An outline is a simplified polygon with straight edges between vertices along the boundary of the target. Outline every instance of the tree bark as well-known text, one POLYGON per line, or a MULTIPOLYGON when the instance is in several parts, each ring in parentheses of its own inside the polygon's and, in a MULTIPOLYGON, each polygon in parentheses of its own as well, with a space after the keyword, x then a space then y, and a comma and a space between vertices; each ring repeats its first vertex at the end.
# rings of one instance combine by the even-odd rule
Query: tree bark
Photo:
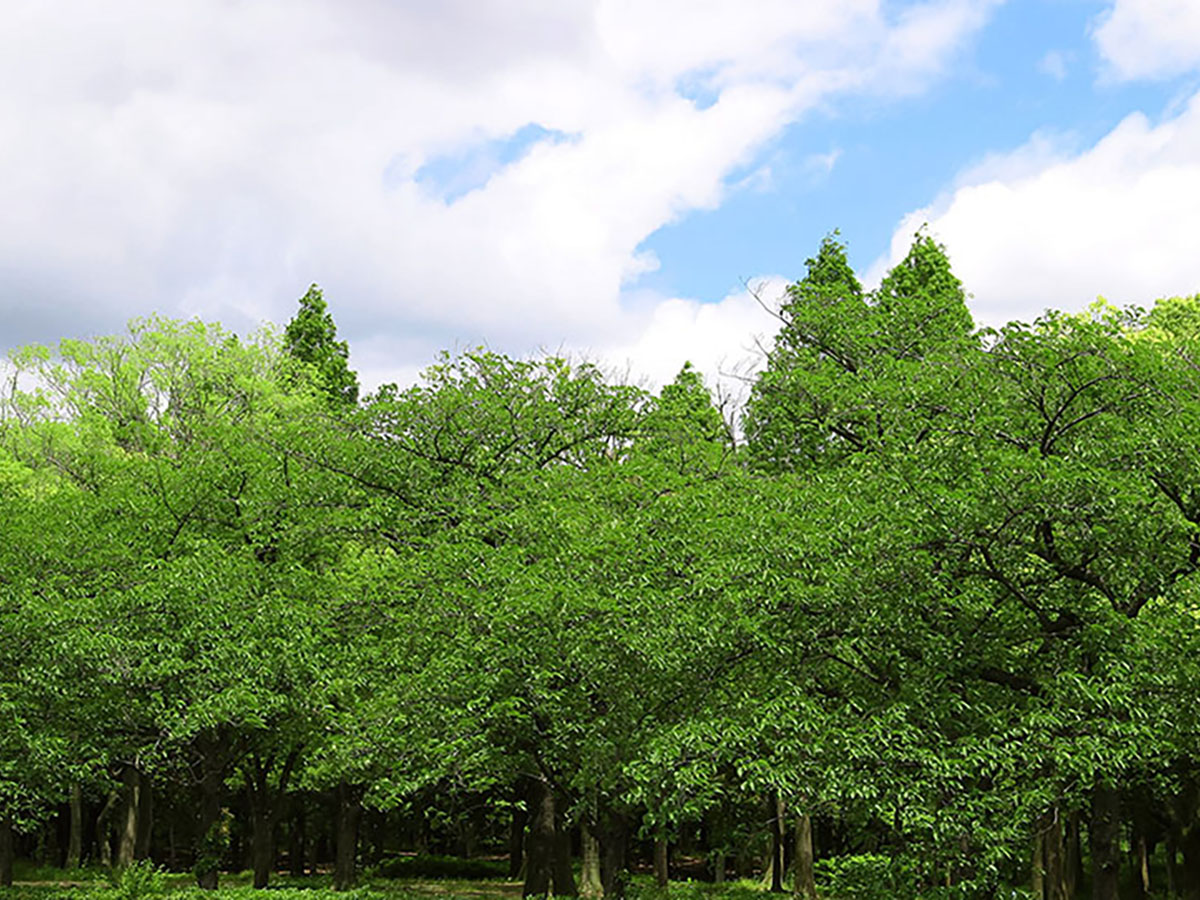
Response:
POLYGON ((1105 783, 1097 783, 1092 790, 1091 826, 1089 832, 1093 871, 1093 900, 1118 900, 1118 882, 1120 858, 1119 841, 1120 836, 1119 799, 1116 789, 1105 783))
POLYGON ((1045 859, 1045 851, 1046 843, 1043 831, 1043 817, 1039 817, 1034 824, 1032 844, 1031 880, 1030 884, 1033 900, 1046 900, 1045 879, 1046 872, 1045 859))
POLYGON ((124 869, 134 861, 137 844, 139 813, 141 809, 141 779, 140 774, 135 766, 128 764, 122 769, 122 803, 120 824, 118 830, 118 845, 115 863, 117 868, 124 869))
POLYGON ((293 813, 289 839, 289 861, 291 874, 298 877, 305 875, 306 845, 306 808, 305 797, 299 793, 293 796, 291 803, 293 813))
POLYGON ((1064 844, 1063 859, 1063 884, 1062 897, 1066 900, 1074 900, 1083 875, 1083 862, 1081 848, 1081 839, 1080 812, 1075 809, 1066 814, 1063 824, 1063 840, 1064 844))
POLYGON ((553 890, 556 897, 576 897, 578 893, 573 873, 570 831, 565 822, 556 801, 553 874, 553 890))
POLYGON ((628 880, 627 859, 628 825, 624 815, 611 810, 602 812, 601 827, 599 835, 601 851, 601 877, 604 900, 623 900, 628 880))
POLYGON ((97 848, 97 855, 100 865, 107 868, 112 865, 111 823, 113 812, 120 802, 120 792, 114 788, 109 794, 104 805, 97 816, 95 824, 95 837, 97 848))
POLYGON ((1192 821, 1182 831, 1180 837, 1180 847, 1183 864, 1179 872, 1184 900, 1200 900, 1200 822, 1192 821))
POLYGON ((815 883, 813 838, 811 817, 807 814, 800 814, 796 820, 794 866, 794 887, 793 892, 796 898, 805 898, 805 900, 816 900, 817 895, 815 883))
POLYGON ((582 853, 581 874, 579 889, 580 896, 586 898, 598 898, 603 892, 601 877, 600 852, 600 844, 594 833, 593 829, 585 819, 581 824, 581 849, 582 853))
POLYGON ((1043 893, 1045 900, 1074 900, 1073 891, 1068 888, 1066 869, 1066 856, 1063 841, 1061 810, 1058 806, 1054 806, 1039 819, 1037 840, 1041 843, 1044 870, 1043 893))
MULTIPOLYGON (((514 804, 510 829, 509 848, 509 878, 514 880, 520 877, 524 861, 524 847, 525 831, 529 816, 526 808, 519 802, 514 804)), ((518 800, 526 798, 518 796, 518 800)))
POLYGON ((14 847, 13 827, 11 814, 5 813, 0 818, 0 886, 11 887, 13 882, 14 847))
POLYGON ((656 886, 663 889, 667 888, 669 884, 669 873, 668 856, 669 846, 667 840, 662 837, 656 837, 654 841, 654 855, 653 864, 656 886))
POLYGON ((554 871, 555 839, 555 807, 553 794, 546 780, 540 776, 529 780, 529 802, 530 818, 525 847, 526 869, 523 890, 523 897, 543 897, 549 894, 554 871))
POLYGON ((71 784, 69 811, 69 838, 65 864, 66 870, 73 870, 79 868, 82 858, 83 822, 83 808, 82 789, 80 783, 76 782, 71 784))
POLYGON ((271 873, 274 867, 274 858, 273 821, 269 809, 257 800, 251 803, 252 837, 253 885, 256 889, 268 887, 271 873))
POLYGON ((135 842, 134 857, 138 860, 149 859, 151 854, 154 817, 154 794, 151 779, 138 771, 139 787, 138 821, 135 842))
POLYGON ((775 893, 784 893, 783 883, 785 866, 784 853, 784 801, 779 792, 775 790, 768 798, 768 808, 770 812, 771 857, 769 865, 770 892, 775 893))
POLYGON ((1147 838, 1144 832, 1136 829, 1131 837, 1131 853, 1134 870, 1133 888, 1135 900, 1146 900, 1150 888, 1149 847, 1147 838))
POLYGON ((337 840, 334 879, 334 890, 345 891, 353 888, 356 880, 356 866, 358 831, 361 814, 361 788, 342 781, 337 788, 338 802, 337 840))
POLYGON ((216 890, 219 882, 219 870, 228 842, 228 834, 223 822, 221 806, 224 780, 224 765, 213 757, 218 751, 212 748, 204 756, 195 834, 194 870, 199 888, 207 890, 216 890))

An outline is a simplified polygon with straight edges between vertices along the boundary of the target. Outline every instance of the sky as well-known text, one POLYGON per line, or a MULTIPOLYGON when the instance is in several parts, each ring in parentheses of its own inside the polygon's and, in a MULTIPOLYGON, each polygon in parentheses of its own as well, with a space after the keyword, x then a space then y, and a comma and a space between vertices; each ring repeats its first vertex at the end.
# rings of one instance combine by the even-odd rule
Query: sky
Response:
POLYGON ((119 332, 130 318, 155 314, 218 321, 238 334, 289 320, 310 283, 320 284, 365 387, 412 382, 440 351, 482 346, 518 356, 547 352, 598 361, 616 374, 652 387, 669 381, 688 359, 732 393, 769 345, 776 321, 767 310, 834 228, 868 286, 902 257, 921 226, 944 243, 980 325, 1033 319, 1047 308, 1079 310, 1100 295, 1122 305, 1200 291, 1200 0, 287 0, 106 0, 6 0, 0 51, 0 349, 119 332))

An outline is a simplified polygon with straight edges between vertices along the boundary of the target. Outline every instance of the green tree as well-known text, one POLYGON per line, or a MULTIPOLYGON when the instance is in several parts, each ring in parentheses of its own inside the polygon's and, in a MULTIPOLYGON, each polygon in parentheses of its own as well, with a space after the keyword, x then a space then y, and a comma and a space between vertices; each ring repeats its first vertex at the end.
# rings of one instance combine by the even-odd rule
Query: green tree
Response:
POLYGON ((300 308, 286 327, 284 333, 284 345, 287 352, 295 359, 312 367, 315 383, 333 405, 339 407, 353 406, 358 402, 359 386, 357 375, 348 367, 349 349, 346 342, 338 341, 336 326, 319 287, 314 283, 299 301, 300 308))

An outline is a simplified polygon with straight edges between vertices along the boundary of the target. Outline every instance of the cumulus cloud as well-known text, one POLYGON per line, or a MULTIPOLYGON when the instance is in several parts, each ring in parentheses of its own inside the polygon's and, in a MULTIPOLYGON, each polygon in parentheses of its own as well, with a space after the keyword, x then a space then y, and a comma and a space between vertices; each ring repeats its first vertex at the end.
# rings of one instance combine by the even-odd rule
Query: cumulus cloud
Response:
MULTIPOLYGON (((518 352, 543 344, 625 348, 632 332, 660 321, 625 296, 636 277, 656 263, 637 249, 652 232, 692 211, 721 205, 732 173, 752 164, 764 145, 807 111, 848 91, 892 94, 916 91, 940 74, 997 0, 929 0, 895 13, 879 0, 763 1, 753 15, 731 0, 639 2, 632 0, 528 0, 337 3, 327 0, 84 4, 15 0, 0 34, 0 261, 0 299, 5 345, 113 329, 133 314, 202 315, 241 330, 264 319, 285 322, 310 280, 323 284, 341 329, 376 380, 404 379, 439 347, 483 341, 518 352), (443 171, 442 190, 427 176, 443 171)), ((663 297, 663 311, 693 309, 690 327, 701 342, 709 317, 693 301, 663 297)))
POLYGON ((1037 65, 1038 71, 1052 78, 1056 81, 1063 81, 1067 75, 1068 54, 1055 50, 1047 52, 1039 61, 1037 65))
POLYGON ((1098 18, 1093 28, 1093 38, 1113 77, 1120 79, 1148 79, 1170 77, 1200 67, 1200 5, 1192 0, 1117 0, 1098 18))
POLYGON ((955 186, 930 206, 907 215, 894 233, 889 253, 872 267, 875 277, 906 254, 912 235, 924 222, 947 246, 954 269, 973 295, 972 308, 978 321, 996 326, 1012 319, 1032 319, 1048 308, 1078 310, 1102 294, 1114 303, 1147 305, 1160 296, 1200 292, 1200 257, 1195 252, 1195 235, 1200 233, 1200 95, 1195 95, 1181 112, 1155 125, 1140 113, 1131 114, 1093 147, 1073 153, 1043 134, 1011 154, 992 158, 959 179, 955 186))

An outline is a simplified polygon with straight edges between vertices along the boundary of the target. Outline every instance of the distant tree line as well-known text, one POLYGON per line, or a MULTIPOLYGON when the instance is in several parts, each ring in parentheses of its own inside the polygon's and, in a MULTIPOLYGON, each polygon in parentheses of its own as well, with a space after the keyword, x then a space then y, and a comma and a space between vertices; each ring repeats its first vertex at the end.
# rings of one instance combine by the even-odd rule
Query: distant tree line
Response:
POLYGON ((440 357, 413 388, 386 386, 364 397, 322 295, 314 285, 286 329, 241 339, 213 325, 156 318, 134 321, 123 335, 15 351, 0 410, 0 883, 11 883, 14 858, 123 867, 140 858, 194 871, 199 886, 216 887, 221 870, 250 868, 261 888, 282 865, 299 874, 331 866, 338 888, 402 852, 507 853, 527 895, 622 897, 635 854, 667 885, 674 855, 715 880, 760 871, 772 888, 815 898, 821 877, 867 878, 901 896, 990 897, 1015 884, 1039 900, 1167 893, 1200 900, 1200 300, 1174 297, 1147 311, 1106 306, 979 330, 941 245, 923 233, 875 291, 862 288, 834 234, 774 307, 781 327, 736 421, 690 365, 656 394, 611 379, 597 366, 553 357, 517 359, 481 350, 440 357))

